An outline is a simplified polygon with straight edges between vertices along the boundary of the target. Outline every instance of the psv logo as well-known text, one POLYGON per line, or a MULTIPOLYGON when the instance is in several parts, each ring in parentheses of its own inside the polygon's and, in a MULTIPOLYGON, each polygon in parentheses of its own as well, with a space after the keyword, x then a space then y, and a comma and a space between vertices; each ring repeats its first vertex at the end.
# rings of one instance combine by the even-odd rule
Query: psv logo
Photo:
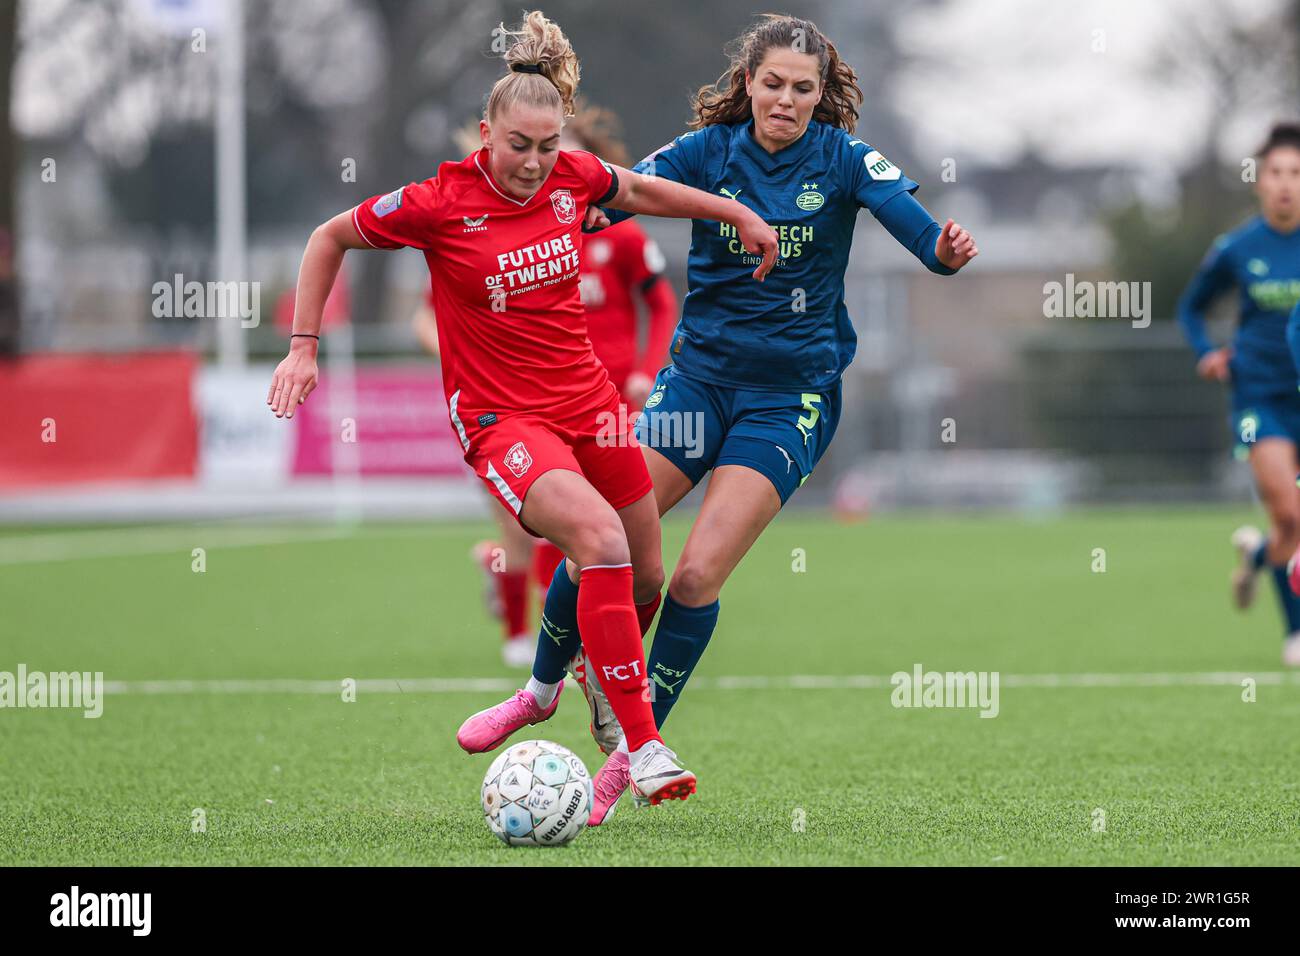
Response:
POLYGON ((522 442, 517 442, 507 452, 503 460, 508 469, 518 478, 523 476, 532 465, 533 459, 522 442))
POLYGON ((574 222, 576 218, 576 203, 568 189, 559 189, 552 192, 550 196, 555 214, 559 222, 566 225, 574 222))

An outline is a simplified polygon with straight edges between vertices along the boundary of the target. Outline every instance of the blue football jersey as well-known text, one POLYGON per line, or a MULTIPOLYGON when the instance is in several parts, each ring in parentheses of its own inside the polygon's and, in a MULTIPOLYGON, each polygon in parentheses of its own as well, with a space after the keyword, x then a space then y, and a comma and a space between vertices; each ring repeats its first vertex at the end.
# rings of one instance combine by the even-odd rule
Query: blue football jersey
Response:
POLYGON ((1233 340, 1232 376, 1234 388, 1260 393, 1293 392, 1297 386, 1297 371, 1287 341, 1287 320, 1300 298, 1300 230, 1286 235, 1277 232, 1258 216, 1215 241, 1179 302, 1178 319, 1198 359, 1214 347, 1205 329, 1204 312, 1214 299, 1235 286, 1239 294, 1239 320, 1233 340))
MULTIPOLYGON (((669 352, 674 365, 688 376, 718 384, 757 390, 823 389, 837 380, 856 354, 856 335, 844 303, 844 279, 857 212, 864 207, 877 216, 888 202, 919 187, 872 146, 838 128, 814 120, 800 140, 771 155, 754 140, 751 121, 713 125, 682 135, 637 164, 634 170, 735 199, 751 208, 776 230, 781 244, 775 267, 761 284, 751 278, 762 257, 746 252, 731 224, 694 219, 688 263, 688 290, 669 352)), ((906 219, 908 238, 898 237, 935 272, 952 274, 934 259, 933 247, 939 228, 914 200, 908 204, 921 212, 906 219)), ((609 210, 611 221, 629 215, 609 210)))

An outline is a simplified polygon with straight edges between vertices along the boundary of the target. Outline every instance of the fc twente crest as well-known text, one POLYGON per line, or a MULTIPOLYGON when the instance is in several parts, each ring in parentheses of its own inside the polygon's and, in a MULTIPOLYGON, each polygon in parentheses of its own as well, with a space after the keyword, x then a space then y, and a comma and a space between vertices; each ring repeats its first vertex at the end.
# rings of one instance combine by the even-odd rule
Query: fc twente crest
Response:
POLYGON ((521 478, 526 473, 533 463, 532 457, 523 442, 516 442, 508 451, 502 461, 516 477, 521 478))
POLYGON ((552 192, 550 196, 554 211, 560 223, 568 225, 576 220, 576 203, 568 189, 559 189, 552 192))

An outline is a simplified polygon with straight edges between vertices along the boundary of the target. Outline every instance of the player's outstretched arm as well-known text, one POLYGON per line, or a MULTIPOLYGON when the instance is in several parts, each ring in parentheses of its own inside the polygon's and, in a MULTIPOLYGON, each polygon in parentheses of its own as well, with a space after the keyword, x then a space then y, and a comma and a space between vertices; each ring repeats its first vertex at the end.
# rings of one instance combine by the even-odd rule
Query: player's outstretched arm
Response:
POLYGON ((908 190, 898 193, 874 210, 875 217, 898 242, 906 248, 931 272, 941 275, 953 275, 978 255, 978 249, 970 233, 950 219, 941 227, 919 201, 908 190))
POLYGON ((649 177, 618 167, 614 167, 618 180, 618 192, 604 205, 634 213, 669 218, 684 218, 726 222, 736 228, 738 237, 747 252, 762 254, 763 260, 753 273, 755 279, 762 280, 774 265, 778 248, 778 239, 774 230, 757 214, 737 200, 715 195, 659 177, 649 177))
POLYGON ((345 252, 349 249, 370 247, 354 226, 352 210, 339 214, 316 228, 309 239, 301 264, 297 284, 292 332, 300 334, 290 339, 289 353, 275 369, 267 400, 276 416, 292 418, 295 410, 316 387, 318 338, 306 337, 319 335, 324 304, 334 282, 345 252))

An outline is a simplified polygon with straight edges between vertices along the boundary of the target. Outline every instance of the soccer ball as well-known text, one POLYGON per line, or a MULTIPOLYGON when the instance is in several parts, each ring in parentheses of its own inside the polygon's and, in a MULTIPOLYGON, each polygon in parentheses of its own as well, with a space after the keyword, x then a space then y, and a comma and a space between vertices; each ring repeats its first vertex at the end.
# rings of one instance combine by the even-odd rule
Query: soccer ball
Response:
POLYGON ((504 842, 513 846, 557 846, 571 841, 585 828, 592 809, 593 787, 588 771, 580 759, 568 749, 552 741, 532 740, 513 745, 494 760, 486 774, 481 787, 481 801, 487 823, 492 832, 504 842))

